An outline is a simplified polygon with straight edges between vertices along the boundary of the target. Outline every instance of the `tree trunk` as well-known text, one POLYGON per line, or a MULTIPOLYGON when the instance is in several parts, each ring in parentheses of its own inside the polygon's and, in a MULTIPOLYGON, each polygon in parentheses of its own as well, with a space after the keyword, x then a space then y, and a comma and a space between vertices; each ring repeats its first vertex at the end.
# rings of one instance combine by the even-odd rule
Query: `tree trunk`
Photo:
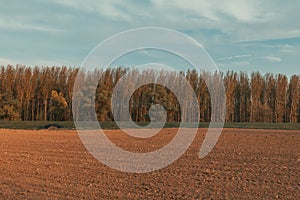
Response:
POLYGON ((45 99, 44 102, 44 121, 47 121, 47 99, 45 99))

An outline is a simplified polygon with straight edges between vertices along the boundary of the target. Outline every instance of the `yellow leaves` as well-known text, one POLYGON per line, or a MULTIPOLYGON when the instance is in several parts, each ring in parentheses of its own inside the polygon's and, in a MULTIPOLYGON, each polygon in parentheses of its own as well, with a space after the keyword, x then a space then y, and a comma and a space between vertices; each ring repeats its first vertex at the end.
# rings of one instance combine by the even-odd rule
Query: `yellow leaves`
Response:
POLYGON ((63 109, 67 107, 68 105, 68 104, 65 98, 64 98, 62 93, 60 91, 59 94, 56 90, 52 90, 51 93, 51 98, 52 104, 61 109, 63 109))
POLYGON ((57 91, 53 90, 51 92, 51 97, 53 98, 57 98, 58 96, 58 95, 57 91))

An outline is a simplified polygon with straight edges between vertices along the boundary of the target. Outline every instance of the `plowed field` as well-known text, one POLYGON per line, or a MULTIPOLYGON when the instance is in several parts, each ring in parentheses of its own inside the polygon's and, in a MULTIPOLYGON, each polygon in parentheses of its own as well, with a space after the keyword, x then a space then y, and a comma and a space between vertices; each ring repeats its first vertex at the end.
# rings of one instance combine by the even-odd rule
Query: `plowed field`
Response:
MULTIPOLYGON (((195 140, 183 156, 167 167, 157 171, 143 174, 133 174, 121 172, 110 168, 95 159, 84 147, 76 132, 72 130, 12 130, 0 129, 0 199, 300 199, 300 131, 233 129, 224 129, 218 143, 209 155, 202 159, 198 158, 199 150, 207 129, 199 129, 195 140)), ((157 135, 148 139, 135 139, 124 134, 119 130, 105 131, 109 138, 116 144, 124 149, 135 152, 143 152, 152 151, 160 148, 168 143, 176 133, 176 129, 164 129, 157 135)))

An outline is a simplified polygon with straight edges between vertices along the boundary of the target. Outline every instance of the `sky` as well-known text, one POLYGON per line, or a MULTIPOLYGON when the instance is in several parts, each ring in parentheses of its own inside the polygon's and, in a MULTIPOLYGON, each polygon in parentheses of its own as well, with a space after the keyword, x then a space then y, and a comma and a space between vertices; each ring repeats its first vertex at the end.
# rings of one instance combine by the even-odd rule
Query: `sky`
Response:
MULTIPOLYGON (((300 1, 261 0, 243 1, 236 0, 220 1, 213 0, 209 1, 191 0, 187 1, 177 0, 147 0, 143 1, 133 0, 89 0, 85 1, 77 0, 59 0, 45 1, 31 0, 23 1, 12 0, 0 2, 0 65, 15 64, 23 64, 31 66, 62 66, 79 67, 91 50, 101 42, 113 35, 130 29, 146 27, 159 27, 171 29, 181 32, 201 43, 221 71, 231 70, 236 71, 259 71, 263 73, 283 73, 287 75, 300 74, 300 1)), ((159 62, 166 59, 173 60, 169 64, 179 68, 187 68, 189 65, 163 52, 148 50, 141 51, 126 55, 117 60, 114 64, 123 66, 136 65, 151 61, 159 62)))

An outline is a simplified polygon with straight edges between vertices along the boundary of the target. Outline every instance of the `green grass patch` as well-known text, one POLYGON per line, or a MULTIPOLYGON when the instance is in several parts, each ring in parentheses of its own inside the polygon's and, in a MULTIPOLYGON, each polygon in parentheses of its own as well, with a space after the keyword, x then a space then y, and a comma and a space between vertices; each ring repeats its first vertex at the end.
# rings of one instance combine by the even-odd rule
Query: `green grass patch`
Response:
MULTIPOLYGON (((0 128, 11 129, 37 130, 41 129, 45 129, 49 127, 49 125, 54 125, 59 128, 64 129, 75 130, 75 126, 73 121, 46 121, 48 122, 42 121, 0 121, 0 128)), ((263 129, 284 130, 300 130, 300 123, 225 123, 224 128, 230 128, 253 129, 263 129)), ((101 129, 109 129, 114 130, 119 128, 115 122, 100 122, 101 129)), ((179 127, 180 123, 174 122, 165 123, 164 128, 175 128, 179 127)), ((206 122, 204 123, 199 123, 199 128, 208 128, 210 123, 206 122)), ((144 123, 136 123, 142 128, 149 123, 144 123)), ((126 128, 126 123, 124 123, 124 124, 126 128)))

